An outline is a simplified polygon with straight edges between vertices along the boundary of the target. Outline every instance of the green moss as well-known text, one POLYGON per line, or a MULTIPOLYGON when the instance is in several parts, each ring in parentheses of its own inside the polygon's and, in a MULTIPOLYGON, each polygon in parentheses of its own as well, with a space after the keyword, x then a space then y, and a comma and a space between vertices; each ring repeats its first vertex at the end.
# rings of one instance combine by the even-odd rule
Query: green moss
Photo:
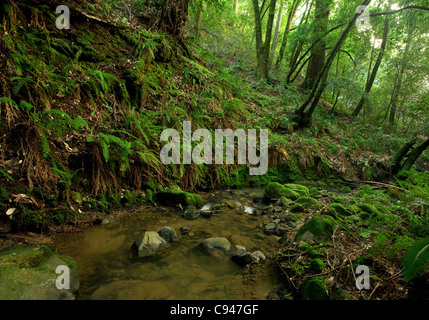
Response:
POLYGON ((359 190, 358 189, 357 194, 359 197, 362 197, 368 194, 363 190, 359 190))
POLYGON ((179 204, 183 206, 192 206, 201 207, 203 204, 203 199, 201 195, 189 193, 187 192, 175 190, 171 190, 167 191, 161 191, 156 194, 154 198, 155 201, 165 205, 171 206, 175 206, 179 204))
POLYGON ((320 259, 313 259, 311 262, 311 267, 313 271, 317 273, 321 273, 323 270, 325 266, 324 262, 320 259))
POLYGON ((368 185, 364 185, 362 188, 362 190, 366 192, 368 194, 372 193, 373 191, 373 190, 372 186, 368 185))
POLYGON ((344 197, 337 197, 333 199, 334 204, 335 203, 339 203, 341 204, 345 202, 345 201, 344 197))
POLYGON ((314 205, 318 205, 319 204, 318 200, 315 199, 310 197, 302 197, 298 199, 295 202, 302 205, 303 207, 307 209, 314 205))
POLYGON ((362 211, 360 215, 360 218, 364 220, 366 220, 370 218, 373 218, 379 215, 380 213, 374 206, 367 204, 360 204, 356 206, 362 211))
POLYGON ((351 191, 350 187, 346 187, 348 186, 344 187, 340 189, 340 193, 350 193, 351 191))
POLYGON ((328 216, 315 216, 301 227, 296 236, 295 241, 303 241, 307 242, 316 240, 317 241, 325 241, 331 237, 334 231, 336 225, 335 221, 332 217, 328 216))
POLYGON ((9 199, 9 195, 5 188, 0 188, 0 205, 3 204, 7 203, 9 199))
POLYGON ((310 197, 310 193, 308 188, 304 186, 297 184, 285 184, 284 187, 288 188, 296 192, 301 196, 299 197, 310 197))
POLYGON ((310 196, 313 197, 320 195, 320 191, 317 188, 313 187, 309 189, 310 196))
POLYGON ((334 209, 337 214, 341 216, 349 216, 353 214, 350 210, 347 209, 342 205, 338 203, 333 203, 329 206, 334 209))
POLYGON ((287 188, 279 183, 275 182, 271 183, 269 183, 265 188, 264 195, 266 198, 273 199, 281 198, 283 196, 290 199, 295 200, 299 198, 300 194, 294 191, 289 188, 287 188))
POLYGON ((329 298, 327 293, 328 289, 326 285, 323 277, 312 277, 304 280, 302 284, 300 289, 301 291, 301 295, 304 300, 326 300, 329 298))
POLYGON ((331 299, 334 300, 356 300, 358 299, 354 296, 348 291, 340 289, 341 290, 337 290, 332 296, 331 299))

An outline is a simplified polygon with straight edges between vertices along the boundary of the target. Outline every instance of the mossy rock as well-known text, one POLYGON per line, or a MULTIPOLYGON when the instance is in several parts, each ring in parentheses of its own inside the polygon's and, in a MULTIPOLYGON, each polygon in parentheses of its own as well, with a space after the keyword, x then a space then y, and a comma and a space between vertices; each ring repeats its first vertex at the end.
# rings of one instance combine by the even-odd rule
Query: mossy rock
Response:
MULTIPOLYGON (((310 193, 308 188, 302 185, 296 184, 285 184, 284 187, 288 188, 294 191, 300 195, 300 197, 310 197, 310 193)), ((294 200, 293 198, 292 200, 294 200)))
POLYGON ((302 205, 303 207, 307 209, 315 205, 319 204, 318 200, 315 199, 310 197, 300 197, 302 198, 298 198, 295 202, 302 205))
POLYGON ((304 206, 298 203, 296 203, 291 206, 290 205, 289 211, 293 213, 299 213, 304 212, 305 209, 304 206))
POLYGON ((345 202, 345 198, 343 197, 337 197, 332 200, 334 202, 332 203, 336 203, 343 204, 345 202))
POLYGON ((293 200, 299 199, 300 195, 300 194, 296 192, 289 188, 287 188, 279 183, 275 182, 271 183, 269 183, 265 188, 264 195, 266 198, 273 199, 277 199, 283 197, 293 200))
POLYGON ((360 218, 364 220, 368 220, 367 219, 376 217, 381 214, 380 213, 374 206, 367 204, 360 204, 356 206, 362 211, 360 214, 360 218))
POLYGON ((347 209, 342 205, 338 203, 333 203, 329 206, 334 209, 337 214, 341 216, 349 216, 353 214, 350 210, 347 209))
POLYGON ((299 242, 300 241, 310 242, 319 241, 323 242, 329 239, 333 234, 336 225, 335 221, 332 217, 328 216, 315 216, 301 227, 296 236, 295 241, 299 242))
POLYGON ((365 185, 360 189, 366 192, 368 194, 372 193, 373 191, 373 187, 369 185, 365 185))
POLYGON ((318 258, 311 260, 311 268, 314 272, 319 273, 321 273, 323 270, 325 266, 324 262, 320 259, 316 259, 318 258))
POLYGON ((202 207, 203 203, 203 199, 201 195, 189 193, 188 192, 173 190, 167 191, 161 191, 156 194, 154 198, 155 201, 163 205, 171 206, 175 206, 179 204, 183 206, 189 206, 202 207))
POLYGON ((350 292, 345 290, 339 289, 341 290, 338 290, 332 295, 331 300, 339 300, 343 301, 348 300, 359 300, 350 292))
POLYGON ((325 281, 323 277, 312 277, 304 280, 300 288, 302 299, 307 300, 327 300, 329 299, 328 292, 327 294, 328 289, 325 283, 325 281))
POLYGON ((368 194, 363 190, 359 190, 358 189, 357 194, 359 197, 363 197, 368 194))
POLYGON ((23 245, 19 246, 13 246, 0 250, 0 299, 5 300, 66 300, 75 299, 79 284, 78 268, 76 262, 71 258, 57 254, 55 246, 51 245, 23 245), (56 273, 58 266, 65 266, 69 268, 70 273, 70 289, 58 289, 56 285, 58 277, 65 275, 64 270, 60 273, 56 273))
POLYGON ((350 187, 346 186, 344 188, 343 186, 340 190, 340 194, 341 193, 347 194, 345 193, 350 193, 351 191, 350 187))
POLYGON ((309 189, 309 193, 311 197, 313 197, 317 196, 321 194, 319 190, 317 188, 313 187, 309 189))

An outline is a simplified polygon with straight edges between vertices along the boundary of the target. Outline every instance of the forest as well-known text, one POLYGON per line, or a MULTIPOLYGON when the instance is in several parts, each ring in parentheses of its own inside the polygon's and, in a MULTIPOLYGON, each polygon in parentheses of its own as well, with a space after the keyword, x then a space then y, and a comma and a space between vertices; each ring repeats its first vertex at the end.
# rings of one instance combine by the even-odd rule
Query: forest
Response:
POLYGON ((0 6, 0 300, 129 300, 428 300, 429 296, 429 0, 177 0, 5 0, 0 6))

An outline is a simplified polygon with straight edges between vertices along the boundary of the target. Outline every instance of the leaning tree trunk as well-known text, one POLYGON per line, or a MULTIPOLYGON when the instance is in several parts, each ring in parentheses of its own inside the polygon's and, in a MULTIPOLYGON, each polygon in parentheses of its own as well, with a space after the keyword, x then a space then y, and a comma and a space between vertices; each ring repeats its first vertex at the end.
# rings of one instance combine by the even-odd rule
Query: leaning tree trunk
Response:
POLYGON ((278 68, 283 58, 287 44, 290 30, 292 22, 296 12, 298 6, 301 0, 294 0, 288 14, 288 18, 280 49, 279 55, 276 62, 276 66, 274 67, 278 68))
POLYGON ((416 144, 416 139, 413 139, 405 144, 395 155, 393 160, 394 160, 392 168, 392 172, 394 175, 400 172, 409 171, 417 160, 422 154, 429 146, 429 137, 428 139, 416 147, 411 151, 412 147, 416 144))
POLYGON ((384 28, 383 34, 382 43, 378 57, 370 76, 367 81, 364 94, 363 93, 362 97, 357 106, 352 114, 353 117, 357 117, 365 104, 368 95, 371 90, 376 77, 378 71, 384 56, 387 40, 389 29, 389 18, 386 18, 384 28))

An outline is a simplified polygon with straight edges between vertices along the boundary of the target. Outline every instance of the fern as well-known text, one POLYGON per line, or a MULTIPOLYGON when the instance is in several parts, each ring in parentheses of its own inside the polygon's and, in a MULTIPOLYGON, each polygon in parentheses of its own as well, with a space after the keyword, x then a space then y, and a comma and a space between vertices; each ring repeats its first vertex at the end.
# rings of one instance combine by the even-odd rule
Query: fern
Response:
POLYGON ((18 107, 17 103, 13 100, 7 97, 0 97, 0 104, 3 103, 9 103, 14 107, 17 109, 18 109, 18 107))
POLYGON ((409 248, 402 262, 404 269, 403 271, 404 279, 408 282, 421 275, 429 265, 429 237, 419 241, 409 248))

